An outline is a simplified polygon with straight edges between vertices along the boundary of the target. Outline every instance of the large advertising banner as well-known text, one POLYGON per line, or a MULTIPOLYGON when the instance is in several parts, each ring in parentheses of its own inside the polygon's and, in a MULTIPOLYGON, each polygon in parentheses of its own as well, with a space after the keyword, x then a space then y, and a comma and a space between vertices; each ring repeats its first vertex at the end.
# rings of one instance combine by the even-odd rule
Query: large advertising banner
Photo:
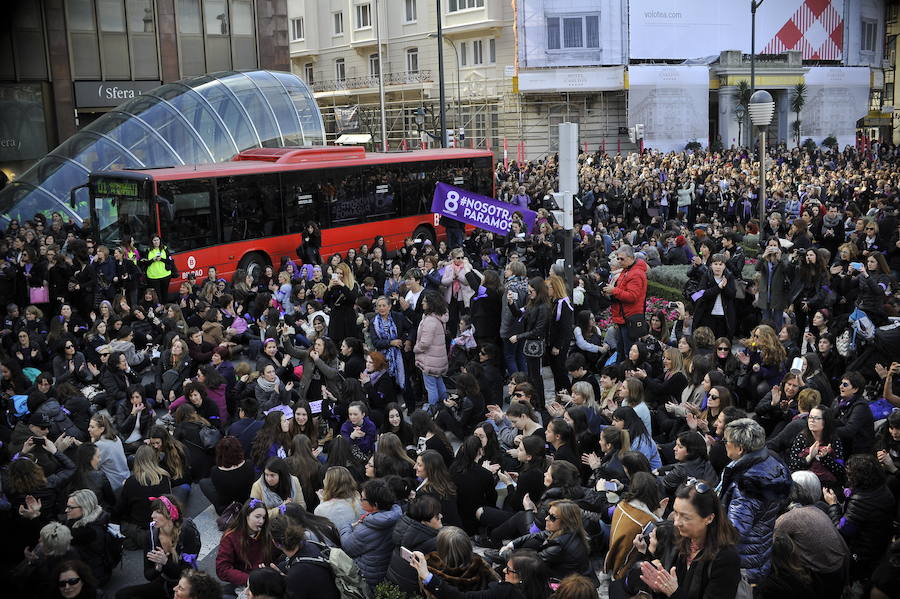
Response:
POLYGON ((709 69, 705 66, 636 66, 629 67, 628 125, 644 124, 644 147, 663 151, 682 151, 688 142, 697 140, 704 147, 709 146, 709 69))
MULTIPOLYGON (((629 55, 631 59, 687 59, 717 56, 722 50, 740 50, 748 54, 751 49, 751 23, 750 2, 743 0, 630 0, 629 10, 630 40, 629 55)), ((843 50, 844 0, 778 0, 761 4, 756 13, 756 52, 764 54, 776 54, 791 50, 800 50, 804 60, 841 60, 843 50)))
MULTIPOLYGON (((870 70, 868 67, 811 67, 804 77, 807 88, 807 99, 801 114, 801 139, 812 138, 818 145, 831 134, 836 137, 841 148, 847 145, 854 145, 857 120, 867 115, 869 104, 870 70)), ((791 120, 795 120, 795 115, 791 114, 791 120)))
POLYGON ((535 68, 604 65, 623 65, 627 63, 626 20, 626 0, 516 0, 518 56, 520 68, 535 68))

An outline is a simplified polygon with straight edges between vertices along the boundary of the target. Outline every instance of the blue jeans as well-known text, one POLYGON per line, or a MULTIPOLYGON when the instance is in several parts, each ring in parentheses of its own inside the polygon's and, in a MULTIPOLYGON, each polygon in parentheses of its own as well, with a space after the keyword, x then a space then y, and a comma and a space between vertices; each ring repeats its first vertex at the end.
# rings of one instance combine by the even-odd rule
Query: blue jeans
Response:
POLYGON ((632 344, 633 344, 625 324, 616 324, 617 332, 616 336, 617 344, 617 354, 616 361, 619 363, 628 358, 628 353, 632 344))
POLYGON ((447 394, 446 388, 442 376, 432 376, 423 373, 423 381, 426 391, 429 405, 433 406, 443 399, 447 394))
POLYGON ((527 367, 525 357, 523 351, 523 342, 519 340, 516 344, 511 343, 507 340, 503 340, 502 345, 504 358, 504 362, 508 376, 516 372, 525 372, 527 367))
POLYGON ((774 323, 776 334, 783 327, 784 315, 784 311, 780 310, 764 309, 761 316, 763 321, 768 320, 774 323))
POLYGON ((465 236, 465 230, 453 227, 445 229, 447 234, 447 241, 449 249, 460 248, 463 246, 465 236))

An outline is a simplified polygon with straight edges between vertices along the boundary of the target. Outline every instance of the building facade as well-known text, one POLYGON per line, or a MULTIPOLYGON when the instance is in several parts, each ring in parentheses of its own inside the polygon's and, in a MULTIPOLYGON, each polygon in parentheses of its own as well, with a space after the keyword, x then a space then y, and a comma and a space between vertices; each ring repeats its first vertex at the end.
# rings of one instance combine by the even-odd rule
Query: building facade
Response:
POLYGON ((0 160, 5 177, 14 178, 46 153, 113 108, 160 85, 195 75, 234 70, 289 70, 287 0, 15 0, 0 27, 0 160))
MULTIPOLYGON (((689 141, 727 146, 746 142, 750 124, 737 122, 738 89, 750 79, 750 10, 746 3, 682 0, 676 6, 669 0, 439 0, 445 43, 443 60, 448 129, 465 132, 464 145, 508 150, 507 157, 538 157, 556 151, 557 125, 564 121, 578 121, 586 148, 628 151, 636 147, 628 141, 628 128, 642 120, 661 124, 658 132, 644 121, 647 145, 665 150, 679 149, 689 141), (697 97, 703 85, 707 101, 702 106, 678 107, 676 98, 697 97), (650 67, 666 66, 659 80, 644 78, 650 67), (643 86, 638 101, 632 101, 632 75, 643 86), (679 80, 690 81, 687 95, 676 92, 679 80), (698 66, 707 67, 707 83, 698 82, 698 66), (671 139, 678 131, 691 135, 691 139, 671 139)), ((330 141, 352 132, 379 146, 381 139, 379 76, 383 67, 388 146, 393 149, 418 145, 423 138, 436 143, 438 104, 437 2, 431 0, 288 0, 291 69, 312 86, 324 115, 330 141), (379 25, 381 42, 380 60, 377 43, 379 25)), ((849 144, 858 136, 884 139, 892 134, 891 104, 895 53, 885 54, 887 27, 896 27, 896 0, 788 0, 763 5, 756 14, 756 86, 772 92, 778 112, 768 138, 774 143, 797 142, 797 120, 801 138, 820 142, 830 134, 849 144), (790 103, 797 82, 812 87, 806 114, 793 114, 790 103), (822 109, 833 101, 845 104, 841 113, 822 109)))

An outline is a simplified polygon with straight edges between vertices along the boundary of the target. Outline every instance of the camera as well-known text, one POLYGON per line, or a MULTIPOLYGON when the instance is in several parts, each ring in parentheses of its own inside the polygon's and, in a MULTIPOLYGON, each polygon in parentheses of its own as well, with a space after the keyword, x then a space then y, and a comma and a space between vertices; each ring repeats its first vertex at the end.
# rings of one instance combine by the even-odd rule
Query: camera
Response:
POLYGON ((678 302, 677 302, 671 301, 673 302, 668 302, 667 307, 667 308, 672 309, 678 309, 678 302))

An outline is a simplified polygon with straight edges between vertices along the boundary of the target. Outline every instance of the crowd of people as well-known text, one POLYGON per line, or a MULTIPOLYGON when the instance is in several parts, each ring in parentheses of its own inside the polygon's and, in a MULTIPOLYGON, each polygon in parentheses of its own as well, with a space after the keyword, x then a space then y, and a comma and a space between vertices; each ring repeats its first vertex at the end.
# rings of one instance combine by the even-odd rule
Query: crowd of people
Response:
POLYGON ((865 153, 772 148, 765 223, 756 218, 757 169, 748 151, 613 155, 581 153, 574 233, 570 236, 553 217, 548 192, 556 186, 556 158, 496 165, 497 198, 538 213, 532 230, 515 221, 507 237, 459 228, 435 243, 410 238, 394 249, 382 239, 324 257, 317 223, 305 227, 296 257, 225 280, 211 267, 203 278, 181 277, 177 293, 168 293, 176 271, 163 238, 141 249, 129 239, 108 248, 55 213, 9 223, 0 240, 0 294, 7 310, 0 328, 0 528, 5 532, 0 565, 12 597, 99 599, 126 551, 141 552, 144 580, 115 590, 117 599, 331 598, 399 597, 394 593, 449 599, 589 599, 603 582, 609 596, 693 599, 900 597, 900 393, 900 355, 873 349, 897 327, 900 267, 898 150, 876 145, 865 153), (681 265, 685 283, 656 310, 647 277, 662 265, 681 265), (198 493, 215 509, 222 538, 209 548, 186 509, 198 493), (574 288, 557 260, 569 242, 574 246, 574 288), (200 567, 207 554, 215 554, 215 568, 200 567))

